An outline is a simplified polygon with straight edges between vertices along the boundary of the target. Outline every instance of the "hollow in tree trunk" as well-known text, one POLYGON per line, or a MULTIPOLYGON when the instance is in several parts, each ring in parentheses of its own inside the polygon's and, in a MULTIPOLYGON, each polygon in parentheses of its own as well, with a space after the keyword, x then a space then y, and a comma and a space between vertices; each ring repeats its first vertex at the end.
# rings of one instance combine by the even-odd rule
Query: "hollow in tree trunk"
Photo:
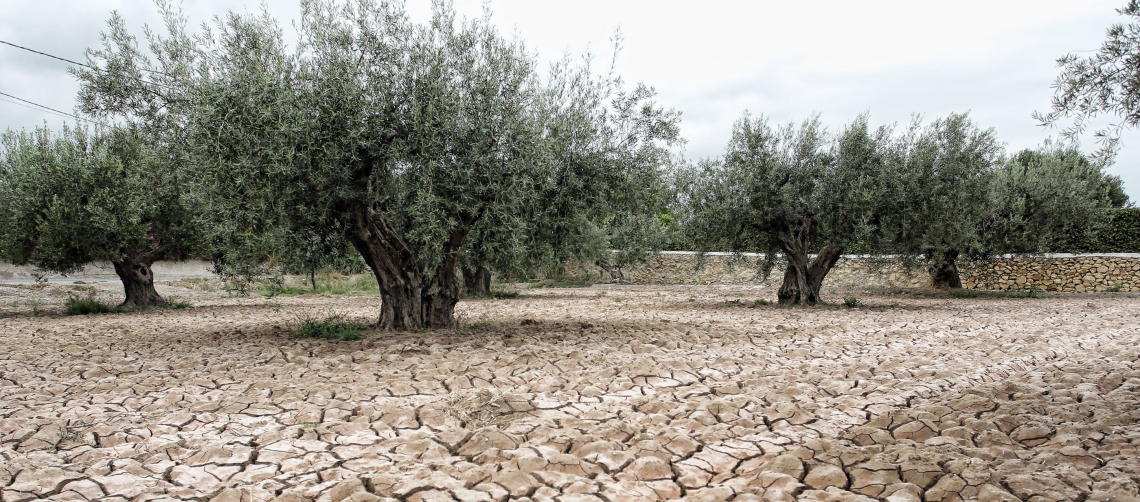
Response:
POLYGON ((960 275, 956 263, 956 259, 960 253, 952 250, 939 253, 941 255, 932 255, 936 259, 932 259, 928 270, 930 275, 931 285, 936 288, 943 289, 960 289, 962 286, 960 275))
POLYGON ((489 294, 491 281, 491 273, 489 269, 483 266, 473 267, 462 267, 462 271, 465 293, 470 296, 485 296, 489 294))
POLYGON ((120 261, 111 262, 124 287, 125 299, 118 307, 123 308, 153 307, 165 305, 165 300, 159 296, 154 287, 154 278, 152 268, 152 262, 127 259, 120 261))
POLYGON ((457 270, 458 250, 466 236, 466 228, 455 232, 443 246, 443 259, 434 269, 424 269, 415 255, 387 220, 364 209, 356 210, 356 231, 349 235, 349 240, 373 272, 378 282, 382 301, 377 327, 382 330, 408 330, 451 327, 454 322, 454 308, 458 301, 459 289, 457 270))
POLYGON ((822 248, 816 257, 809 261, 809 238, 814 220, 814 216, 806 216, 799 229, 791 234, 790 238, 781 240, 780 245, 784 253, 787 263, 782 283, 777 295, 779 304, 815 305, 821 302, 820 291, 824 279, 841 256, 842 248, 829 246, 822 248))

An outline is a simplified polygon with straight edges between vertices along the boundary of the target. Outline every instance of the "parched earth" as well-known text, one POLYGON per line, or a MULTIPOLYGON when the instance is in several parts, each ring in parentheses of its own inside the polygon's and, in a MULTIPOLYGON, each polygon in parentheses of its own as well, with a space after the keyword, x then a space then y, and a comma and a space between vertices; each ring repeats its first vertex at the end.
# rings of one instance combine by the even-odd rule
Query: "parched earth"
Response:
MULTIPOLYGON (((622 501, 667 499, 718 500, 1140 500, 1140 299, 1123 295, 1060 296, 1040 299, 962 299, 860 294, 864 307, 780 308, 750 303, 771 291, 710 287, 619 287, 527 290, 516 299, 462 301, 460 329, 420 333, 366 333, 363 342, 299 339, 289 332, 301 316, 336 312, 364 321, 377 313, 376 296, 332 296, 241 300, 165 287, 162 292, 190 295, 194 308, 96 316, 19 315, 0 319, 0 500, 161 500, 478 501, 501 500, 622 501)), ((59 292, 0 287, 0 305, 26 305, 30 294, 58 302, 59 292)))

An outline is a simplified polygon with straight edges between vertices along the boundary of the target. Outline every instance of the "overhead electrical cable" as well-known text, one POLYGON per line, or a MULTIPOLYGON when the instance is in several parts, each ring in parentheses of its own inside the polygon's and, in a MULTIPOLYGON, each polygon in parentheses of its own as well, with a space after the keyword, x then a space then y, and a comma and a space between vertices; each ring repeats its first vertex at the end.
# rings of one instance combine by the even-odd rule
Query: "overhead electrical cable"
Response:
POLYGON ((39 51, 15 44, 2 40, 0 40, 0 43, 48 57, 84 67, 91 68, 89 65, 53 55, 39 51))
MULTIPOLYGON (((0 92, 0 96, 4 96, 42 109, 41 111, 48 111, 55 114, 80 120, 85 122, 94 123, 93 121, 43 105, 2 92, 0 92)), ((19 104, 22 106, 27 106, 20 103, 12 103, 15 104, 19 104)), ((6 100, 4 100, 10 102, 12 101, 6 100)))
POLYGON ((32 106, 10 99, 4 97, 0 97, 0 102, 8 103, 34 110, 47 113, 50 115, 62 117, 69 117, 64 115, 46 110, 32 106))
MULTIPOLYGON (((0 44, 3 44, 40 55, 62 61, 81 66, 96 71, 105 71, 98 68, 82 63, 26 47, 2 40, 0 40, 0 44)), ((138 78, 141 82, 170 88, 170 86, 166 84, 145 80, 147 79, 138 78)), ((155 73, 168 76, 166 73, 159 71, 139 68, 141 69, 138 70, 150 73, 155 73)))

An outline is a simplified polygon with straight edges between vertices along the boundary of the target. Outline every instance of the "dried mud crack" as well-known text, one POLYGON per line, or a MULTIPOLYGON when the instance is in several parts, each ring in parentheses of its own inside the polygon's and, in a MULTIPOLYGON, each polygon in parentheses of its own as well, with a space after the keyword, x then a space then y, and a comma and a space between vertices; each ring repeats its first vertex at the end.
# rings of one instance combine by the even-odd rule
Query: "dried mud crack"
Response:
POLYGON ((669 500, 1033 500, 1140 500, 1140 298, 1067 296, 1038 299, 957 299, 863 296, 863 309, 747 307, 758 292, 743 288, 624 287, 529 291, 516 299, 461 302, 463 329, 424 333, 366 333, 363 342, 297 340, 287 330, 301 312, 335 311, 364 320, 375 315, 377 297, 297 297, 266 302, 197 295, 192 309, 75 317, 23 316, 0 318, 0 500, 437 501, 545 500, 578 501, 669 500))

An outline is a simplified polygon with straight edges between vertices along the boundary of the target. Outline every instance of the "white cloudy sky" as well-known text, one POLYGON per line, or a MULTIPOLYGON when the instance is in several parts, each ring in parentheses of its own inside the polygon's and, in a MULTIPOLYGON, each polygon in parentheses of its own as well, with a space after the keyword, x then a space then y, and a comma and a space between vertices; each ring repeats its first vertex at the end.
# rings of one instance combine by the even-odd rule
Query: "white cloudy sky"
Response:
MULTIPOLYGON (((1040 128, 1030 113, 1048 108, 1057 57, 1069 52, 1096 50, 1108 26, 1123 19, 1114 11, 1124 0, 965 0, 937 2, 907 0, 751 1, 577 0, 573 1, 491 0, 495 20, 504 30, 517 32, 545 61, 589 49, 608 58, 610 37, 618 26, 626 37, 617 70, 630 82, 642 81, 658 88, 661 103, 682 110, 688 156, 695 158, 720 154, 733 122, 746 109, 779 121, 800 120, 817 111, 834 128, 866 110, 877 123, 906 122, 914 112, 931 117, 967 110, 983 126, 994 127, 1011 150, 1035 146, 1055 131, 1040 128)), ((96 45, 110 10, 119 10, 133 26, 158 22, 153 3, 143 0, 0 0, 0 39, 80 61, 85 47, 96 45)), ((76 84, 65 72, 66 64, 0 45, 0 91, 66 111, 73 110, 76 84)), ((1125 134, 1123 151, 1110 171, 1123 177, 1132 200, 1140 200, 1140 131, 1125 134)), ((57 127, 63 119, 0 101, 0 129, 33 127, 45 121, 57 127)), ((195 24, 227 10, 259 9, 257 1, 185 0, 181 4, 195 24)), ((268 9, 282 20, 295 16, 295 1, 273 1, 268 9)), ((407 7, 413 18, 426 19, 430 10, 428 0, 408 0, 407 7)), ((461 13, 480 15, 482 0, 455 0, 461 13)))

